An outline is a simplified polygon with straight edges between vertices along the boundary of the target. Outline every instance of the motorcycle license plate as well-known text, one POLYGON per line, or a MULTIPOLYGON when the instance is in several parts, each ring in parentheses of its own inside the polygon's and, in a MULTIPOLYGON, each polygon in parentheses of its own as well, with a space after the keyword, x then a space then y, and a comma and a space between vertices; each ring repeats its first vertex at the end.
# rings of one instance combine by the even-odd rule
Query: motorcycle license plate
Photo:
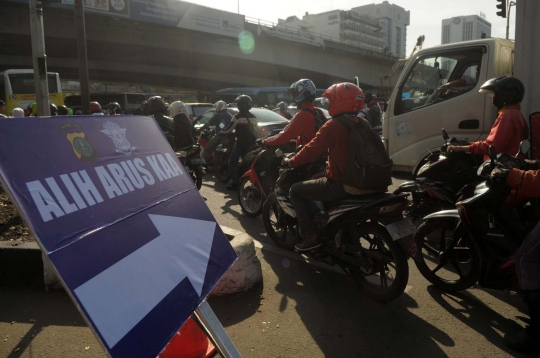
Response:
POLYGON ((190 165, 203 165, 204 163, 203 159, 201 158, 194 158, 190 160, 190 165))
POLYGON ((389 233, 394 241, 398 240, 405 237, 412 235, 416 232, 416 226, 409 219, 405 219, 388 225, 387 224, 386 228, 389 233))

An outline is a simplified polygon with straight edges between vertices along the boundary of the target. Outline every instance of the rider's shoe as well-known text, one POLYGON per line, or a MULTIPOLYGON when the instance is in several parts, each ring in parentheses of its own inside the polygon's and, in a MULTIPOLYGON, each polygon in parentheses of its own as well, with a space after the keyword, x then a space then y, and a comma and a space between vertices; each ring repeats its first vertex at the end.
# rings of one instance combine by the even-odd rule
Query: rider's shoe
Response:
POLYGON ((238 189, 238 185, 240 184, 236 183, 231 183, 226 186, 227 190, 233 191, 237 191, 238 189))
POLYGON ((322 241, 316 234, 309 236, 303 240, 303 241, 296 245, 295 244, 295 249, 298 251, 309 251, 315 249, 319 247, 324 243, 322 241))

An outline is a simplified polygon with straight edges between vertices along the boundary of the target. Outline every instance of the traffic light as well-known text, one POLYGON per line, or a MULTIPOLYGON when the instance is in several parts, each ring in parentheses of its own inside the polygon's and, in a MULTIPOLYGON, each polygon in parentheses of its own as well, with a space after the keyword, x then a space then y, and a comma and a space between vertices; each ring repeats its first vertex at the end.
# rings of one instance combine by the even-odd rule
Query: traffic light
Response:
POLYGON ((505 18, 507 17, 507 0, 496 0, 498 3, 499 4, 495 6, 500 10, 495 14, 502 17, 505 18))

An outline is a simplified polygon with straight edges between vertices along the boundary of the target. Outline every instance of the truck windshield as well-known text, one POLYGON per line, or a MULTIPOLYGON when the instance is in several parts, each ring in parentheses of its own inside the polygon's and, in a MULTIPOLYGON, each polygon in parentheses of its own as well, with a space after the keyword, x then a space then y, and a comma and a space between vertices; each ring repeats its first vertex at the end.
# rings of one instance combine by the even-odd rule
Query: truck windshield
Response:
POLYGON ((476 87, 478 80, 478 76, 482 54, 481 49, 471 50, 469 49, 458 52, 439 53, 434 55, 428 55, 418 59, 410 69, 396 99, 395 115, 406 113, 417 108, 438 103, 456 97, 469 91, 476 87))

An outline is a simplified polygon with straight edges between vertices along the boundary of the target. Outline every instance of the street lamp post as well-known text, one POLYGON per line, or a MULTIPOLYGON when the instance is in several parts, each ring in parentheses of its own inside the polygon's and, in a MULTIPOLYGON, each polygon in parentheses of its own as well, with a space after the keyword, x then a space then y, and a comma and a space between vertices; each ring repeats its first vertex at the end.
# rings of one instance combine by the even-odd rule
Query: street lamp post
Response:
POLYGON ((506 34, 506 39, 509 39, 509 29, 510 13, 511 7, 516 5, 516 3, 514 1, 510 1, 508 5, 507 12, 507 17, 506 34))

